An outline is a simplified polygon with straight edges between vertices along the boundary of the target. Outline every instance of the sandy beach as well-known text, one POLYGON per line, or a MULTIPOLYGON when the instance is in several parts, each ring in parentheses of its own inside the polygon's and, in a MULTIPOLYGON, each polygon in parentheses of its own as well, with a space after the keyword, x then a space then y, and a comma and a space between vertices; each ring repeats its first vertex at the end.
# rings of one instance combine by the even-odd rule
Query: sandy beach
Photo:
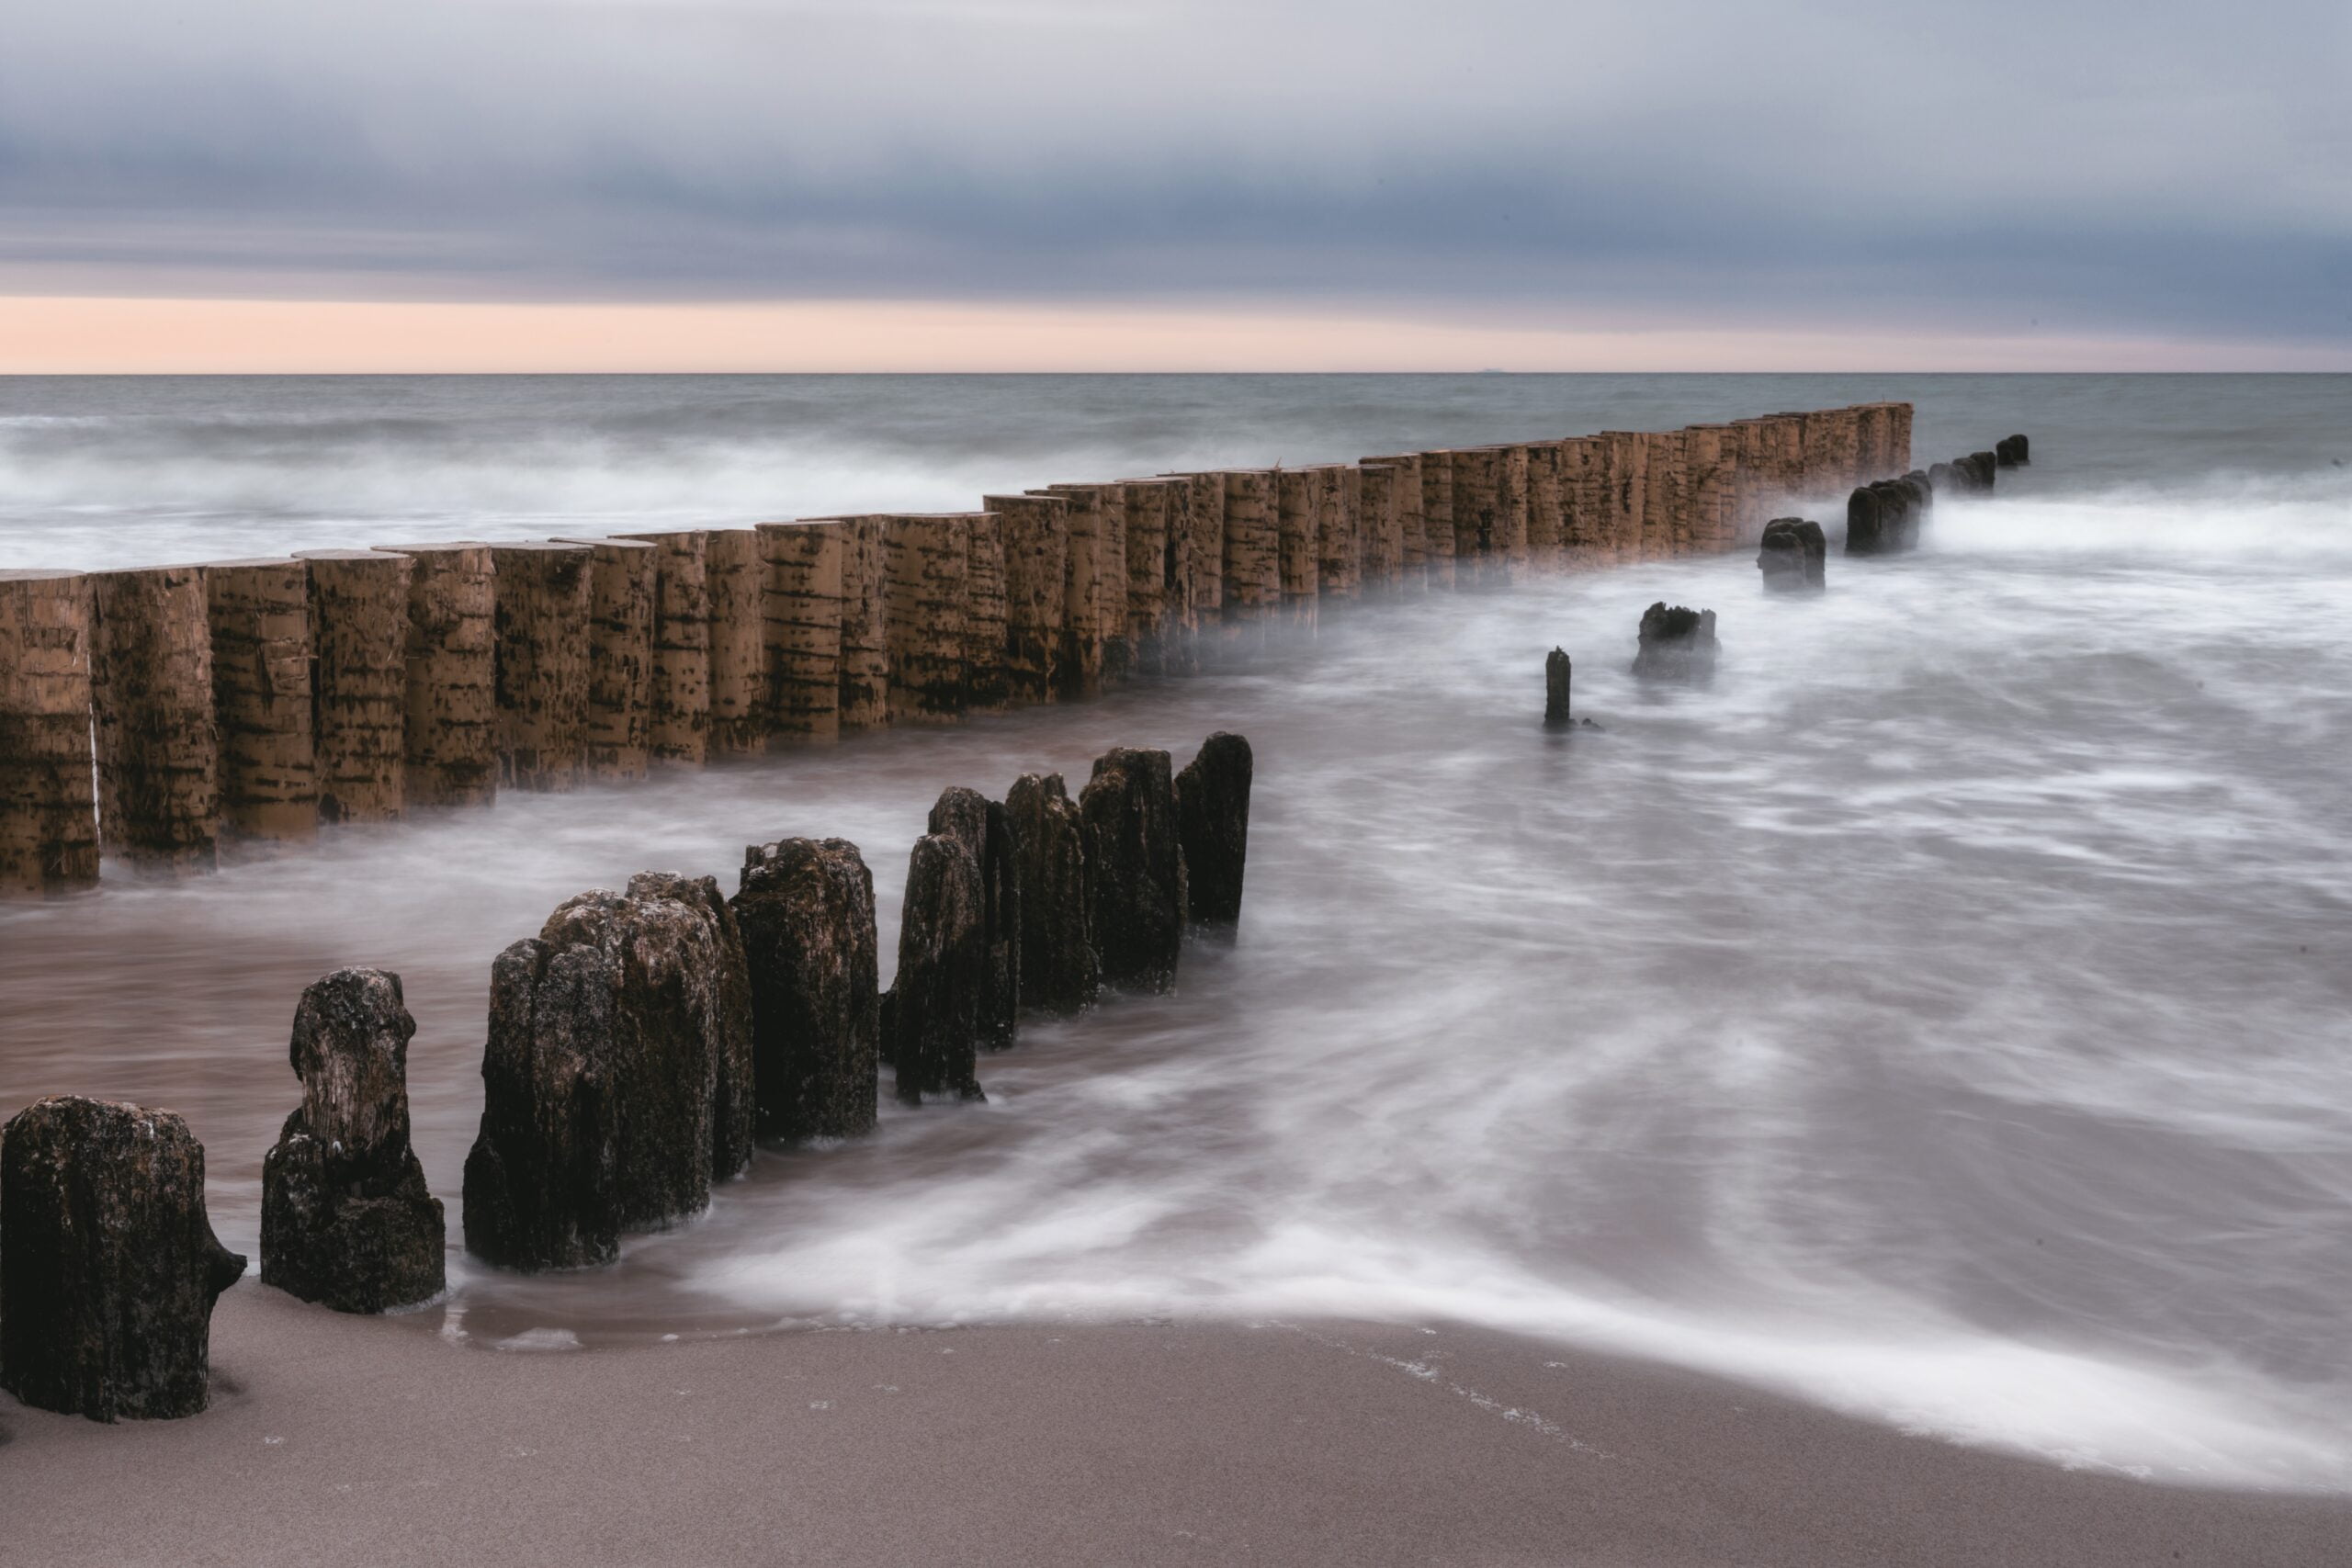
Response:
POLYGON ((504 1351, 443 1341, 436 1314, 386 1323, 308 1307, 249 1279, 222 1298, 214 1322, 214 1407, 188 1421, 106 1427, 0 1401, 0 1557, 29 1564, 742 1564, 1574 1563, 1614 1568, 1778 1564, 2324 1565, 2343 1562, 2352 1502, 2171 1488, 2046 1466, 1887 1431, 1691 1373, 1584 1355, 1485 1331, 1329 1322, 1217 1325, 1191 1323, 773 1334, 595 1351, 504 1351))

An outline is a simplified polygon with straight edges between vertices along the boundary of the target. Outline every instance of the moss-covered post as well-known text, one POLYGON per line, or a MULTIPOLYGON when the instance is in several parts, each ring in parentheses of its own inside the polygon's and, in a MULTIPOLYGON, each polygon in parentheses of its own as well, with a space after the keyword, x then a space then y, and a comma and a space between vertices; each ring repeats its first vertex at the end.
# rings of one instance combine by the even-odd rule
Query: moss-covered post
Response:
POLYGON ((91 711, 92 608, 89 580, 75 571, 0 570, 0 896, 58 895, 97 883, 99 864, 91 711))
POLYGON ((201 566, 107 571, 93 575, 92 701, 96 729, 100 837, 105 849, 138 871, 165 874, 214 868, 218 816, 218 731, 213 705, 209 607, 201 566))
POLYGON ((308 566, 300 559, 274 558, 210 563, 206 570, 215 713, 220 730, 220 838, 249 842, 299 841, 315 837, 319 818, 319 795, 312 733, 312 648, 308 566))

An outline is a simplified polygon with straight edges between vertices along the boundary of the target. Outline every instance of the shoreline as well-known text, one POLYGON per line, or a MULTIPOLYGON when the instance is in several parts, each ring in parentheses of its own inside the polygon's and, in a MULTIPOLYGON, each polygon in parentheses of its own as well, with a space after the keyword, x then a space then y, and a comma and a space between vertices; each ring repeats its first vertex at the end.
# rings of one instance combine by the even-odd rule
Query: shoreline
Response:
POLYGON ((48 1565, 175 1563, 1193 1563, 1996 1564, 2331 1564, 2352 1536, 2352 1498, 2197 1489, 2075 1471, 1905 1434, 1704 1375, 1475 1329, 1322 1321, 1246 1326, 1195 1322, 755 1334, 595 1351, 499 1351, 308 1306, 247 1278, 222 1297, 213 1322, 213 1407, 187 1420, 106 1426, 0 1401, 0 1495, 9 1554, 48 1565))

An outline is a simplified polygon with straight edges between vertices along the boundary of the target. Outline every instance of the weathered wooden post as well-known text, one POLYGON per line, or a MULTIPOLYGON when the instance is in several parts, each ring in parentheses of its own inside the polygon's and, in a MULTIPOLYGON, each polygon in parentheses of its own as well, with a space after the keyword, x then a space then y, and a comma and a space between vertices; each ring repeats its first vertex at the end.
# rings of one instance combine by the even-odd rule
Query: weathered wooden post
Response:
POLYGON ((1059 774, 1024 774, 1012 784, 1005 805, 1015 851, 1020 918, 1020 998, 1023 1007, 1061 1016, 1077 1011, 1092 1003, 1100 987, 1100 964, 1092 942, 1087 886, 1084 823, 1059 774))
POLYGON ((1647 551, 1643 531, 1648 510, 1648 446, 1641 433, 1613 431, 1601 433, 1606 445, 1607 527, 1611 560, 1622 563, 1646 559, 1647 551))
POLYGON ((1556 570, 1562 562, 1565 544, 1561 465, 1562 443, 1556 440, 1529 443, 1523 449, 1526 462, 1526 540, 1529 563, 1541 571, 1556 570))
POLYGON ((1686 491, 1685 504, 1689 510, 1691 548, 1707 553, 1718 553, 1737 547, 1738 535, 1734 513, 1736 500, 1734 439, 1726 425, 1701 424, 1687 427, 1683 434, 1686 491))
POLYGON ((714 1178, 732 1175, 749 1158, 751 1032, 748 972, 733 919, 711 881, 650 874, 632 879, 627 893, 585 892, 556 908, 538 937, 513 943, 493 964, 481 1128, 464 1167, 464 1227, 467 1250, 493 1264, 527 1271, 612 1262, 622 1233, 668 1226, 707 1205, 714 1178))
POLYGON ((442 1202, 432 1197, 413 1146, 404 1057, 414 1029, 397 974, 347 967, 333 972, 305 989, 295 1016, 288 1057, 305 1092, 264 1161, 261 1255, 263 1282, 342 1312, 372 1314, 429 1299, 445 1288, 445 1226, 442 1202))
POLYGON ((1020 964, 1022 925, 1016 847, 1007 808, 970 789, 956 785, 944 792, 931 810, 926 830, 957 839, 972 854, 979 874, 983 975, 977 1018, 978 1037, 981 1049, 1002 1050, 1015 1043, 1022 989, 1020 964))
POLYGON ((1050 701, 1059 693, 1067 598, 1068 499, 1057 494, 996 495, 984 498, 983 508, 1001 518, 1004 542, 1006 585, 1006 679, 1012 700, 1026 704, 1050 701))
POLYGON ((479 541, 379 547, 413 561, 406 610, 402 803, 409 812, 490 804, 496 795, 499 772, 500 723, 497 691, 496 574, 492 547, 479 541))
POLYGON ((1557 446, 1561 506, 1561 557, 1564 569, 1572 571, 1587 570, 1605 559, 1605 542, 1598 528, 1600 489, 1595 467, 1599 440, 1591 435, 1564 438, 1557 446))
POLYGON ((839 523, 831 522, 765 523, 757 526, 765 572, 763 598, 763 632, 770 735, 802 741, 828 742, 839 738, 843 549, 839 523))
POLYGON ((956 722, 966 706, 968 549, 966 515, 893 514, 884 518, 890 661, 889 711, 894 723, 941 724, 956 722))
POLYGON ((91 707, 92 604, 89 581, 75 571, 0 570, 0 895, 55 895, 97 883, 99 868, 91 707))
POLYGON ((913 846, 903 908, 896 976, 882 1009, 885 1058, 894 1066, 897 1098, 916 1105, 927 1095, 951 1094, 963 1100, 986 1100, 975 1075, 978 1026, 986 968, 982 886, 978 864, 962 840, 945 834, 926 834, 913 846))
POLYGON ((312 632, 308 567, 299 558, 265 558, 209 563, 205 570, 216 720, 220 730, 219 785, 222 840, 250 841, 299 841, 315 837, 320 813, 313 739, 312 632))
POLYGON ((786 1142, 855 1136, 873 1130, 876 1117, 879 1011, 878 946, 872 878, 855 845, 845 840, 796 839, 747 847, 739 892, 730 902, 744 942, 750 976, 758 1137, 786 1142))
POLYGON ((1171 591, 1177 576, 1173 553, 1182 544, 1176 530, 1182 521, 1179 499, 1186 490, 1182 481, 1148 478, 1118 481, 1124 497, 1126 579, 1125 629, 1133 668, 1140 673, 1158 674, 1169 671, 1169 644, 1174 618, 1171 613, 1171 591))
POLYGON ((1181 570, 1187 586, 1184 607, 1188 631, 1197 643, 1204 634, 1219 624, 1223 616, 1227 478, 1219 470, 1165 476, 1182 480, 1185 487, 1185 528, 1181 570))
POLYGON ((1362 465, 1368 469, 1374 467, 1389 471, 1396 563, 1394 591, 1408 595, 1424 592, 1428 585, 1420 454, 1402 454, 1363 458, 1362 465))
POLYGON ((888 587, 883 519, 863 515, 838 520, 842 540, 842 588, 841 645, 840 727, 844 732, 881 728, 888 722, 889 657, 888 637, 888 587))
POLYGON ((1458 534, 1454 519, 1453 454, 1445 450, 1431 450, 1418 455, 1422 481, 1422 513, 1425 580, 1430 590, 1451 589, 1457 581, 1456 557, 1458 534))
POLYGON ((208 601, 202 567, 184 566, 94 573, 91 679, 96 749, 100 838, 104 848, 141 872, 166 874, 213 869, 216 863, 218 732, 213 700, 208 601))
POLYGON ((1045 492, 1069 498, 1065 591, 1065 644, 1062 660, 1070 696, 1094 695, 1103 684, 1125 679, 1130 663, 1127 632, 1124 490, 1116 483, 1061 483, 1046 487, 1045 492))
MULTIPOLYGON (((1011 686, 1007 667, 1009 607, 1003 524, 1001 514, 984 511, 966 517, 967 572, 965 650, 967 709, 973 712, 997 712, 1011 705, 1011 686)), ((1124 608, 1121 631, 1125 634, 1124 608)))
POLYGON ((1368 460, 1361 466, 1358 485, 1358 512, 1363 554, 1363 579, 1366 596, 1392 599, 1399 592, 1403 574, 1403 537, 1399 491, 1402 470, 1393 463, 1368 460))
POLYGON ((1638 631, 1639 649, 1631 671, 1638 678, 1690 682, 1703 682, 1712 673, 1718 651, 1714 613, 1658 603, 1645 612, 1638 631))
POLYGON ((1229 926, 1238 922, 1245 874, 1253 758, 1250 743, 1241 736, 1220 731, 1209 737, 1196 755, 1174 779, 1172 788, 1183 873, 1186 919, 1194 926, 1229 926))
POLYGON ((1547 654, 1544 666, 1545 692, 1544 726, 1548 728, 1567 728, 1571 722, 1571 694, 1572 661, 1563 649, 1556 647, 1547 654))
POLYGON ((1819 592, 1826 587, 1826 536, 1819 524, 1794 517, 1777 519, 1767 525, 1761 536, 1758 562, 1766 592, 1819 592))
POLYGON ((648 776, 650 760, 650 705, 659 549, 650 543, 631 538, 557 540, 588 546, 592 553, 588 696, 583 732, 583 773, 591 779, 631 783, 648 776))
POLYGON ((1996 444, 1995 451, 1997 465, 2002 468, 2014 468, 2030 466, 2030 440, 2024 434, 2015 434, 2003 438, 1996 444))
POLYGON ((220 1246, 205 1213, 203 1148, 176 1112, 68 1096, 35 1100, 0 1130, 0 1386, 29 1406, 101 1420, 175 1418, 202 1412, 208 1402, 209 1316, 219 1295, 243 1274, 246 1259, 220 1246))
POLYGON ((706 544, 706 583, 710 607, 708 756, 714 760, 766 751, 771 701, 768 694, 765 616, 768 573, 759 534, 750 529, 715 529, 708 532, 706 544))
POLYGON ((300 551, 309 568, 313 645, 313 728, 321 821, 363 822, 398 819, 403 813, 411 557, 374 550, 300 551))
POLYGON ((684 530, 628 536, 655 547, 654 586, 646 700, 648 758, 655 765, 701 767, 707 759, 710 718, 710 604, 707 575, 707 530, 684 530))
POLYGON ((1500 533, 1498 523, 1499 450, 1495 448, 1463 447, 1449 453, 1456 584, 1496 581, 1507 574, 1507 563, 1498 554, 1500 533))
POLYGON ((1307 470, 1317 527, 1318 593, 1321 599, 1349 601, 1362 596, 1365 570, 1362 470, 1354 465, 1320 465, 1307 470))
POLYGON ((1519 445, 1504 445, 1492 448, 1494 455, 1495 499, 1493 548, 1498 569, 1491 575, 1498 581, 1510 581, 1523 574, 1530 562, 1530 473, 1528 447, 1519 445))
POLYGON ((1277 469, 1275 490, 1282 620, 1311 629, 1316 622, 1319 603, 1317 549, 1317 488, 1312 470, 1277 469))
POLYGON ((1279 510, 1280 482, 1278 470, 1233 470, 1224 473, 1222 592, 1227 640, 1249 637, 1246 629, 1275 615, 1283 602, 1279 510))
POLYGON ((1170 757, 1162 750, 1115 748, 1096 761, 1091 780, 1080 795, 1079 807, 1085 828, 1091 932, 1105 986, 1163 992, 1173 987, 1187 903, 1183 860, 1177 825, 1170 757))
POLYGON ((1683 507, 1682 432, 1642 432, 1639 436, 1645 478, 1639 533, 1642 559, 1669 559, 1688 552, 1687 514, 1683 507))
POLYGON ((540 792, 564 792, 575 788, 582 777, 589 692, 593 581, 593 553, 584 546, 520 541, 492 546, 495 567, 496 682, 501 781, 504 787, 540 792))

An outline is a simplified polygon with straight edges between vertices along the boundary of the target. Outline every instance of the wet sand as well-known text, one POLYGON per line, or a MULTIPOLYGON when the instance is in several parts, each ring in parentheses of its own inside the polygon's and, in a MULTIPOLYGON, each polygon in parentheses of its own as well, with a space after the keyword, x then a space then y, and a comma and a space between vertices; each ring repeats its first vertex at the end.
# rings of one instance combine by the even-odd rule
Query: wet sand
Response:
POLYGON ((249 1279, 223 1297, 214 1323, 215 1406, 189 1421, 106 1427, 0 1401, 0 1560, 28 1564, 743 1564, 1573 1563, 1621 1568, 1721 1564, 2267 1565, 2341 1564, 2352 1537, 2352 1500, 2196 1491, 2060 1469, 1904 1435, 1684 1371, 1573 1352, 1483 1330, 1340 1323, 1175 1324, 786 1333, 587 1351, 504 1351, 438 1338, 436 1313, 404 1321, 356 1320, 303 1305, 249 1279))

